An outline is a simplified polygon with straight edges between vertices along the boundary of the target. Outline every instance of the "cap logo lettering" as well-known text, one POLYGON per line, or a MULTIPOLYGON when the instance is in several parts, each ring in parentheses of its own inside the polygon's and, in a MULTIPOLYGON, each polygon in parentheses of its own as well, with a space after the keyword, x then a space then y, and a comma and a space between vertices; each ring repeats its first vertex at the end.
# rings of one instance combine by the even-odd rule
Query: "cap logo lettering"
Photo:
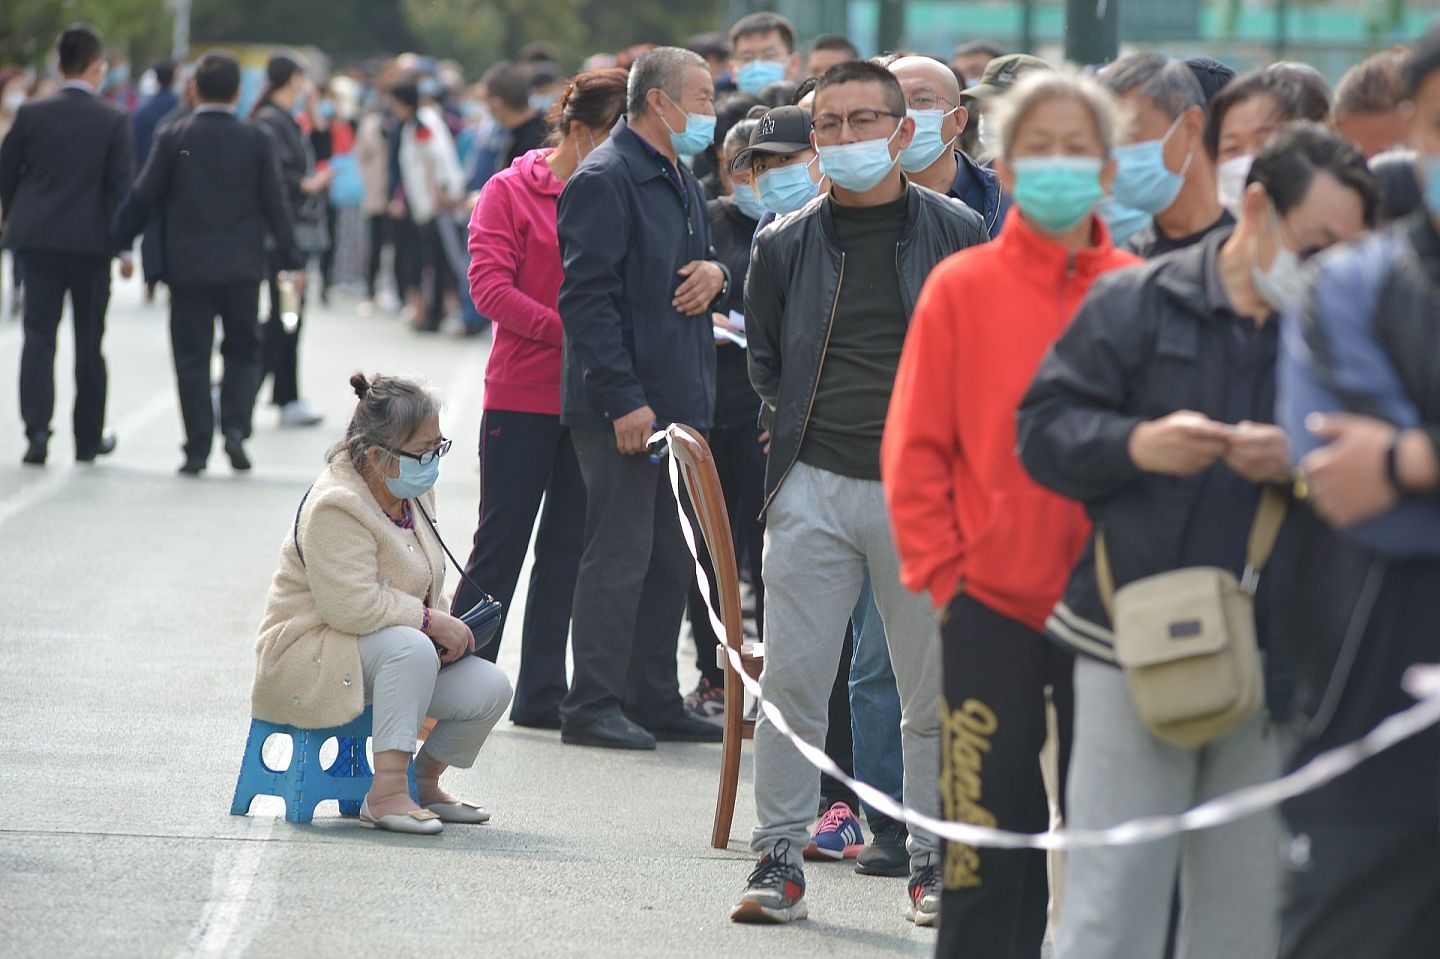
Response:
POLYGON ((767 115, 761 119, 760 136, 768 136, 774 133, 775 129, 775 122, 774 118, 767 115))

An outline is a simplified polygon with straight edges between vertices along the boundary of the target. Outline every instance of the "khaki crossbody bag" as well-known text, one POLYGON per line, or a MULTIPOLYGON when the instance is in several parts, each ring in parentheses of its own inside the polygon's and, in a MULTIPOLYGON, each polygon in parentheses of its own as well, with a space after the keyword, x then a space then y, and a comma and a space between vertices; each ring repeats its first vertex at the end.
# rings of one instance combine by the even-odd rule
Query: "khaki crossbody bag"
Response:
POLYGON ((1097 533, 1095 555, 1097 586, 1113 625, 1116 655, 1141 719, 1156 736, 1178 747, 1193 748, 1222 738, 1248 722, 1264 704, 1263 672, 1256 636, 1253 601, 1260 574, 1271 556, 1289 504, 1284 493, 1268 487, 1263 493, 1248 538, 1244 576, 1239 582, 1229 571, 1214 567, 1185 568, 1143 578, 1116 590, 1102 531, 1097 533))

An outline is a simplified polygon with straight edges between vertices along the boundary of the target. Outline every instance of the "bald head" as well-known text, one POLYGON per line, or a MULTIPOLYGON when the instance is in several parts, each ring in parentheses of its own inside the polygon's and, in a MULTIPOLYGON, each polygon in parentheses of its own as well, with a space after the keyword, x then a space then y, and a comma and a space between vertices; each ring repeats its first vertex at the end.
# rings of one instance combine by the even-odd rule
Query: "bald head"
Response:
POLYGON ((908 98, 927 92, 932 96, 945 101, 940 108, 948 111, 960 104, 960 86, 952 69, 947 65, 930 57, 909 56, 896 59, 889 68, 899 81, 908 98))

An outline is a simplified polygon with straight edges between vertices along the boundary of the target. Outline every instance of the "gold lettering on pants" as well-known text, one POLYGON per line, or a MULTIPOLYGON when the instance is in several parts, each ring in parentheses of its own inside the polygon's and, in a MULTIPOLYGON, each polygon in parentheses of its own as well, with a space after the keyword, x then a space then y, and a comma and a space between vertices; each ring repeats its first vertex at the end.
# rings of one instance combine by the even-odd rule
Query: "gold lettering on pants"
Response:
MULTIPOLYGON (((951 709, 948 701, 943 702, 941 791, 946 817, 953 821, 991 827, 997 825, 994 815, 981 804, 983 791, 982 774, 984 757, 991 751, 991 738, 998 728, 998 718, 990 707, 981 701, 971 698, 964 701, 959 709, 951 709)), ((947 889, 971 888, 982 884, 979 851, 972 847, 948 840, 944 860, 944 884, 947 889)))

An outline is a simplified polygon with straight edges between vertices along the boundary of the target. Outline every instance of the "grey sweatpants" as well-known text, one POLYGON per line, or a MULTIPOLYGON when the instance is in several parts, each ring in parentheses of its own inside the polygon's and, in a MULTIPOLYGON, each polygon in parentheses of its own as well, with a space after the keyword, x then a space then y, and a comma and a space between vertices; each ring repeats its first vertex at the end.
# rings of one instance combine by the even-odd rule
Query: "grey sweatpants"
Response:
POLYGON ((470 654, 442 668, 433 643, 424 633, 411 627, 395 626, 358 638, 366 702, 373 704, 373 750, 415 751, 416 737, 427 715, 438 720, 422 748, 429 757, 447 765, 468 768, 473 765, 481 747, 510 702, 512 690, 508 679, 498 666, 470 654))
MULTIPOLYGON (((903 794, 906 805, 932 816, 939 816, 940 670, 937 620, 927 600, 906 590, 899 582, 898 560, 880 482, 848 478, 796 463, 768 510, 763 562, 766 588, 763 692, 805 742, 823 749, 827 731, 828 707, 849 620, 868 566, 901 700, 901 740, 904 764, 903 794)), ((758 821, 750 842, 753 850, 767 855, 781 839, 790 841, 789 859, 799 864, 820 796, 819 774, 761 712, 755 735, 755 793, 758 821)), ((912 827, 908 844, 913 869, 930 863, 941 847, 936 836, 912 827)))
MULTIPOLYGON (((1061 915, 1056 952, 1058 959, 1162 959, 1175 879, 1179 868, 1181 907, 1177 959, 1273 959, 1278 949, 1280 886, 1278 814, 1271 809, 1228 825, 1140 845, 1073 849, 1068 855, 1066 896, 1061 915)), ((1196 749, 1174 747, 1150 734, 1136 711, 1122 672, 1116 667, 1081 656, 1075 668, 1075 728, 1068 788, 1068 827, 1083 829, 1108 827, 1139 816, 1178 813, 1219 794, 1274 778, 1281 772, 1283 734, 1262 715, 1224 739, 1196 749)))

